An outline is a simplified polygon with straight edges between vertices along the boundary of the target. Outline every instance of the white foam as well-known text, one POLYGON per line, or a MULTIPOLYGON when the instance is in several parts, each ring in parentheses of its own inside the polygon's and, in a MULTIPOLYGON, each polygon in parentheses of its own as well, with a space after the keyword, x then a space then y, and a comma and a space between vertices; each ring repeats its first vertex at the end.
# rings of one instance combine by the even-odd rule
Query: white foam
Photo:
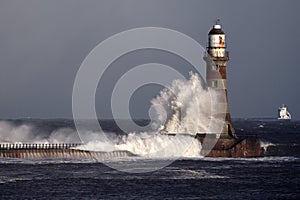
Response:
POLYGON ((260 146, 264 148, 267 147, 272 146, 276 146, 276 144, 266 141, 264 141, 260 140, 260 146))
POLYGON ((190 79, 186 81, 180 80, 174 80, 171 86, 168 88, 163 89, 157 97, 151 101, 152 105, 155 110, 157 115, 157 119, 161 126, 161 130, 168 132, 183 133, 190 133, 194 134, 199 133, 216 133, 216 131, 219 131, 219 127, 223 128, 224 120, 224 116, 220 116, 220 118, 213 118, 214 108, 216 108, 215 104, 216 94, 213 90, 205 89, 200 79, 198 74, 190 73, 190 79))
POLYGON ((147 158, 157 158, 180 157, 200 157, 201 144, 193 137, 178 135, 174 136, 162 135, 158 133, 131 133, 126 136, 121 137, 119 141, 114 143, 113 142, 93 141, 88 142, 87 144, 76 147, 78 149, 94 151, 128 151, 139 156, 147 158))

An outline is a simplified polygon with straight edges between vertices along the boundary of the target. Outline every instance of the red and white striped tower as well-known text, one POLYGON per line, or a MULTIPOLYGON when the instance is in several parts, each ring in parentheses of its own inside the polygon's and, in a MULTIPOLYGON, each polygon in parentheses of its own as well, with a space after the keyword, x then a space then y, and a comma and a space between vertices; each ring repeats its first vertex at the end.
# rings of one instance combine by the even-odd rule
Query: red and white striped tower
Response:
POLYGON ((217 107, 215 115, 217 115, 225 117, 225 123, 221 135, 222 137, 235 136, 234 131, 229 110, 228 103, 227 91, 226 82, 226 65, 229 60, 229 54, 226 50, 225 34, 220 24, 218 19, 216 23, 210 31, 208 35, 208 40, 207 51, 205 54, 204 59, 206 62, 206 76, 207 86, 211 89, 215 90, 215 92, 220 94, 216 100, 216 107, 217 107))

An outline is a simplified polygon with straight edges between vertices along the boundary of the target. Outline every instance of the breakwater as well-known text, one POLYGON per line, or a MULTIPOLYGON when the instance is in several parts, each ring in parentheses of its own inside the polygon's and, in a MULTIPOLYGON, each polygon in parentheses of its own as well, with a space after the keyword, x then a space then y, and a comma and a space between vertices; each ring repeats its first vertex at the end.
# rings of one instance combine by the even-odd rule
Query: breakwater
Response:
POLYGON ((76 149, 76 147, 83 144, 0 144, 0 157, 5 158, 9 158, 32 159, 36 159, 51 158, 49 159, 56 158, 61 159, 61 158, 84 159, 108 159, 122 157, 130 157, 137 156, 127 151, 115 151, 107 152, 95 151, 91 151, 76 149))

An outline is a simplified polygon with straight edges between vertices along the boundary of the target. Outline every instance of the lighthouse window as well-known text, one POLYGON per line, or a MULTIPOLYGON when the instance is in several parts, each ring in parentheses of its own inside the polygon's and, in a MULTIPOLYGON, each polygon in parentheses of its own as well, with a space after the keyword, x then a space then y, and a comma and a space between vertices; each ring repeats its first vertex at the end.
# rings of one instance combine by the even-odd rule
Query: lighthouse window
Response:
POLYGON ((219 70, 219 65, 212 65, 212 70, 219 70))
POLYGON ((212 87, 217 88, 218 86, 218 81, 217 80, 213 80, 212 83, 212 87))

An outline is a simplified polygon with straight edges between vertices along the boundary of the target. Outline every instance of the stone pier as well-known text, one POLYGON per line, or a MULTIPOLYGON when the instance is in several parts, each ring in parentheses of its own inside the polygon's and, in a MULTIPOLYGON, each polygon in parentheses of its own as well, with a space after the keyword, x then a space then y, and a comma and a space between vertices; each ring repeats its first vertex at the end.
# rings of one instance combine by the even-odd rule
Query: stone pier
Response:
POLYGON ((109 152, 91 151, 76 149, 76 147, 83 144, 0 144, 0 158, 9 158, 32 159, 59 159, 63 158, 82 159, 108 159, 122 157, 130 157, 137 156, 127 151, 113 151, 109 152))

